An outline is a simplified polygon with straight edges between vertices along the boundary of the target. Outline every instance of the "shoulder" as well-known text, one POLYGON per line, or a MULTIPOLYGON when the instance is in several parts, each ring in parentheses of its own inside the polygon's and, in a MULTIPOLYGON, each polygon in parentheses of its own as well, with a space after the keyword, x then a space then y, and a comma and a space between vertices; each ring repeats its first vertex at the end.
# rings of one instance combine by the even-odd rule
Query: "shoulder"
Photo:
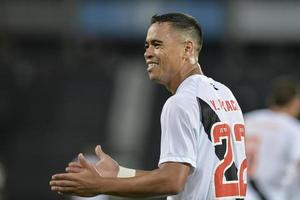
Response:
POLYGON ((298 134, 299 134, 300 130, 300 124, 299 120, 293 117, 289 116, 285 116, 285 124, 287 127, 288 128, 292 129, 290 130, 292 131, 298 134))
POLYGON ((216 94, 219 98, 228 99, 235 99, 235 98, 231 90, 224 84, 220 82, 213 79, 213 78, 202 75, 199 80, 199 91, 201 91, 201 96, 208 98, 215 98, 216 96, 216 94))
POLYGON ((164 106, 164 107, 169 108, 186 109, 187 109, 193 106, 197 101, 196 102, 196 97, 192 96, 184 95, 180 95, 176 94, 168 98, 164 106))
POLYGON ((199 108, 198 106, 196 97, 194 97, 183 95, 179 95, 175 94, 169 98, 168 99, 165 104, 163 108, 163 112, 161 113, 167 113, 176 115, 181 114, 186 115, 190 115, 190 114, 199 112, 199 108))
POLYGON ((265 116, 269 114, 269 110, 265 109, 259 109, 257 110, 253 110, 248 112, 243 115, 248 118, 249 118, 261 116, 265 116))
POLYGON ((168 111, 172 110, 179 111, 184 111, 187 106, 188 108, 187 102, 186 104, 186 99, 183 97, 179 95, 174 95, 170 97, 169 97, 165 103, 163 109, 163 111, 168 111))

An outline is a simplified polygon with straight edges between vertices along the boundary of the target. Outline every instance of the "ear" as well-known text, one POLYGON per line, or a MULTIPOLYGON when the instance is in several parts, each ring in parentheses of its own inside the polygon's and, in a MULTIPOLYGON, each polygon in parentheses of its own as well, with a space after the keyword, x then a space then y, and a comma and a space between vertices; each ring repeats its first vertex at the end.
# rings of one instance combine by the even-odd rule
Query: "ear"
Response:
POLYGON ((185 55, 188 59, 190 56, 193 56, 194 49, 194 45, 192 41, 188 40, 186 41, 185 42, 184 47, 185 55))

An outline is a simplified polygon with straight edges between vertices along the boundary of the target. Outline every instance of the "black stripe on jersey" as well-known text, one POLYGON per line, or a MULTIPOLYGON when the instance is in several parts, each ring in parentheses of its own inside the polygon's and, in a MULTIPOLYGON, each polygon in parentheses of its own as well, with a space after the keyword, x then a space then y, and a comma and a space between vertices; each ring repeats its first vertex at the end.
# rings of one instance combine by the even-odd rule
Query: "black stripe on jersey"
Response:
POLYGON ((260 200, 267 200, 267 199, 264 193, 258 185, 255 180, 251 179, 247 182, 249 182, 249 184, 254 190, 260 198, 260 200))
MULTIPOLYGON (((215 112, 206 102, 201 99, 197 97, 198 104, 200 112, 200 118, 203 125, 205 131, 209 140, 212 141, 210 132, 212 127, 215 123, 220 122, 220 120, 218 116, 215 112)), ((227 181, 236 180, 238 180, 237 173, 237 168, 234 162, 225 172, 225 176, 227 181)), ((219 159, 219 160, 223 160, 225 155, 226 149, 227 144, 226 143, 226 139, 222 140, 222 145, 219 145, 215 146, 215 153, 219 159)))
MULTIPOLYGON (((217 115, 207 103, 198 97, 197 98, 198 104, 200 112, 200 118, 203 125, 206 133, 210 141, 212 141, 211 138, 210 132, 212 127, 215 123, 220 122, 220 120, 218 116, 217 115)), ((224 157, 224 154, 223 155, 224 157)))

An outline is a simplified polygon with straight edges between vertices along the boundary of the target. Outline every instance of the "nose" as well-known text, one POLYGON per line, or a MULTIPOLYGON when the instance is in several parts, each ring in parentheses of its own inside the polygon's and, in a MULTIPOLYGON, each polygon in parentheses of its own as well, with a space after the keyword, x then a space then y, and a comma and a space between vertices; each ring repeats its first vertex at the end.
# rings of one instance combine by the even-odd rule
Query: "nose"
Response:
POLYGON ((145 60, 146 60, 153 57, 154 55, 154 53, 153 48, 149 47, 145 50, 144 56, 145 60))

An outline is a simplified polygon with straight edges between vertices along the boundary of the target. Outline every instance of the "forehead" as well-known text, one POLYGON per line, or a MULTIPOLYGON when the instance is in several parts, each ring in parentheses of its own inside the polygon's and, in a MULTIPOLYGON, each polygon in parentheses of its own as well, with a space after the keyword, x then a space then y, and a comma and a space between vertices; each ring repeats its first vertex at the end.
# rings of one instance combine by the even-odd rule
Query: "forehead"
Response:
POLYGON ((148 42, 152 40, 159 40, 163 41, 168 40, 174 40, 176 36, 175 30, 172 27, 169 23, 165 22, 159 23, 157 22, 153 24, 149 27, 147 34, 146 41, 148 42))

